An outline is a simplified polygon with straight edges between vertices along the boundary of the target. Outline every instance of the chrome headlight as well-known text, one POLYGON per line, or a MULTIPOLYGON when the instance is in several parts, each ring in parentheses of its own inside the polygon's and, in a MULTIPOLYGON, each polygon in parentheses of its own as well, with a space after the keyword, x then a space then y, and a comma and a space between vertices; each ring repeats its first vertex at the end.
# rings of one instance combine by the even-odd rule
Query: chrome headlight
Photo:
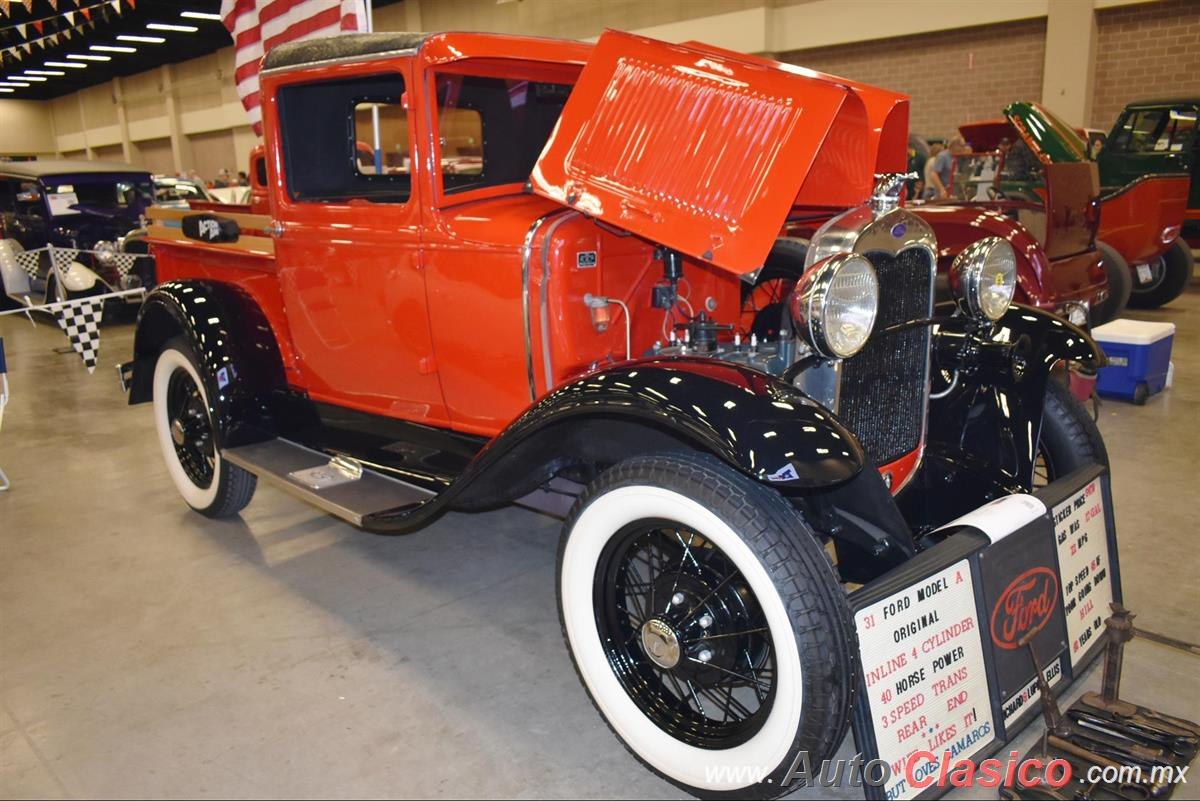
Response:
POLYGON ((985 237, 966 247, 955 259, 951 271, 954 288, 959 306, 974 317, 982 317, 994 322, 1002 317, 1011 302, 1016 286, 1016 258, 1012 246, 1004 239, 997 237, 985 237))
POLYGON ((113 242, 106 241, 97 242, 93 249, 95 253, 96 259, 99 264, 106 267, 110 266, 115 262, 116 258, 117 249, 113 242))
POLYGON ((809 268, 802 277, 790 300, 791 313, 799 329, 806 332, 809 343, 821 355, 833 358, 849 358, 864 347, 872 331, 878 307, 879 285, 874 268, 866 258, 857 254, 842 253, 830 257, 809 268))

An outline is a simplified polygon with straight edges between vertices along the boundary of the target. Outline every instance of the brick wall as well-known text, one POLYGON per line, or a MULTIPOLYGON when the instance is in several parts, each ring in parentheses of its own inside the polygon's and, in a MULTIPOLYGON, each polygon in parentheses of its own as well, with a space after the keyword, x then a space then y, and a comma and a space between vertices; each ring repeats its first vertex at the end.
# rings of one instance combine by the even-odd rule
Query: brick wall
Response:
POLYGON ((1110 128, 1122 108, 1132 100, 1185 95, 1200 96, 1200 4, 1195 0, 1168 0, 1162 2, 1124 7, 1097 12, 1098 42, 1091 125, 1106 130, 1110 128))
POLYGON ((910 131, 928 136, 949 136, 963 122, 996 117, 1007 103, 1021 99, 1037 100, 1041 96, 1046 24, 1045 18, 846 45, 780 53, 778 59, 906 93, 912 97, 910 131))

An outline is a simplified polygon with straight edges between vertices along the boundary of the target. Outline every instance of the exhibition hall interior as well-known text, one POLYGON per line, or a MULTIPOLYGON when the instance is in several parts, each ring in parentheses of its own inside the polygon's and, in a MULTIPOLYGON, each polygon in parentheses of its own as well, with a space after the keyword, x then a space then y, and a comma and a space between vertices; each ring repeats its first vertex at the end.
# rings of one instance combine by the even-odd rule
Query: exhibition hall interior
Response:
POLYGON ((1200 594, 1195 466, 1200 447, 1200 4, 1195 0, 0 0, 0 798, 510 798, 1169 799, 1200 793, 1200 594))

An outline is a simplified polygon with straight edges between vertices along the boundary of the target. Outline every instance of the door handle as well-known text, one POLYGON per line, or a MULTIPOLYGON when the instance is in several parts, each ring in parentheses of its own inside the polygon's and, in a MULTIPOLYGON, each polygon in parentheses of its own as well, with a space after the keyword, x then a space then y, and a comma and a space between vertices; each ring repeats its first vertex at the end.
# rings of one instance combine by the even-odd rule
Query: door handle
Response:
POLYGON ((266 235, 272 238, 277 239, 283 235, 286 229, 283 223, 279 221, 272 220, 263 230, 266 235))

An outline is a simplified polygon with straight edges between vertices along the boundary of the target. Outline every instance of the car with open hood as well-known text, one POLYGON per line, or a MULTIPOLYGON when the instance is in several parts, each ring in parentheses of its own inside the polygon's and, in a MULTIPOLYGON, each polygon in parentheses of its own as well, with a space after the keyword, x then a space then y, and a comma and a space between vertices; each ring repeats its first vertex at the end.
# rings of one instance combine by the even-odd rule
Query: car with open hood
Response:
MULTIPOLYGON (((1189 176, 1180 166, 1181 151, 1168 152, 1169 163, 1155 172, 1146 171, 1130 177, 1139 167, 1117 170, 1110 166, 1117 160, 1103 154, 1125 147, 1141 147, 1142 137, 1125 133, 1103 147, 1098 165, 1089 158, 1087 142, 1072 128, 1038 102, 1014 102, 1004 109, 1004 119, 969 123, 959 129, 976 152, 956 160, 955 193, 961 198, 1012 205, 1064 204, 1059 213, 1069 219, 1072 213, 1098 217, 1097 246, 1104 255, 1114 298, 1127 295, 1130 305, 1144 308, 1161 306, 1179 295, 1192 275, 1192 255, 1181 234, 1189 196, 1189 176)), ((1180 149, 1186 144, 1186 132, 1182 127, 1176 137, 1180 149)), ((1170 141, 1174 127, 1165 136, 1170 141)))
MULTIPOLYGON (((265 193, 254 209, 152 210, 148 237, 162 281, 145 299, 123 379, 132 403, 149 403, 166 469, 186 504, 209 518, 237 515, 264 480, 370 533, 415 533, 442 513, 519 503, 563 517, 557 564, 558 621, 586 692, 617 736, 650 769, 693 794, 778 797, 798 756, 830 757, 851 725, 873 727, 878 752, 916 760, 929 743, 915 721, 887 729, 900 715, 935 715, 935 690, 871 696, 894 665, 940 658, 919 674, 929 681, 970 653, 972 714, 946 727, 968 755, 1019 731, 984 677, 986 613, 977 611, 970 561, 1028 535, 1053 552, 1056 505, 1082 491, 1098 508, 1108 459, 1093 419, 1050 375, 1066 361, 1100 366, 1105 357, 1083 329, 1035 307, 1013 304, 1018 264, 1010 241, 983 231, 954 260, 948 301, 934 301, 939 245, 932 227, 900 205, 908 122, 907 98, 809 70, 694 43, 672 44, 609 30, 595 44, 473 33, 351 35, 276 47, 262 61, 265 193), (917 589, 917 577, 948 560, 949 579, 922 579, 921 600, 940 607, 909 622, 859 605, 917 589), (778 268, 800 276, 786 294, 745 317, 747 292, 778 268), (865 643, 880 635, 891 665, 859 673, 865 643), (786 236, 789 224, 817 223, 804 243, 786 236)), ((1032 549, 985 567, 1018 585, 1032 549)), ((1038 636, 1043 622, 1024 616, 1003 628, 1007 637, 1038 636)), ((1053 593, 1038 603, 1046 615, 1064 608, 1053 593)), ((1058 582, 1062 568, 1037 568, 1058 582)))

